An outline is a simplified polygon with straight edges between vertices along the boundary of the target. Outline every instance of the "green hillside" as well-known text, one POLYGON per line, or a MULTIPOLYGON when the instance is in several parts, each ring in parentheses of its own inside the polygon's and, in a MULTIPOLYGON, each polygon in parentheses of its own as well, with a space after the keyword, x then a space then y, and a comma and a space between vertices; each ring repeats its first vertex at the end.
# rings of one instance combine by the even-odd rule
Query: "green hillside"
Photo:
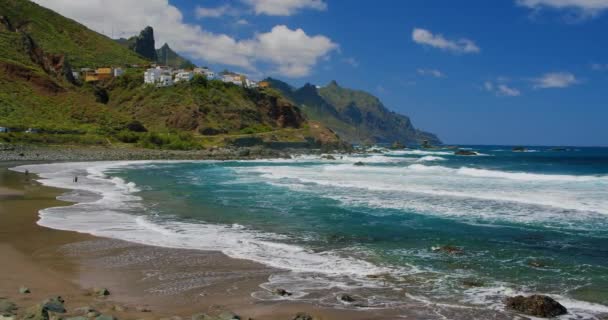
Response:
POLYGON ((56 13, 24 0, 0 0, 0 126, 11 128, 12 133, 0 135, 0 142, 63 143, 115 145, 134 145, 155 148, 188 149, 217 145, 236 144, 299 145, 303 146, 342 145, 334 134, 317 123, 308 121, 297 107, 274 90, 253 90, 217 81, 208 81, 202 77, 172 87, 158 88, 143 84, 143 68, 127 68, 124 76, 92 84, 76 81, 72 76, 72 66, 115 65, 147 63, 141 57, 116 42, 56 13), (36 128, 40 134, 20 133, 27 128, 36 128))
POLYGON ((26 0, 0 0, 0 16, 9 17, 12 26, 30 35, 47 52, 66 55, 69 62, 73 67, 88 67, 129 64, 141 64, 147 62, 133 52, 121 46, 117 46, 111 39, 90 30, 84 26, 72 20, 59 15, 52 11, 26 0))
POLYGON ((388 110, 378 98, 366 92, 341 87, 334 80, 326 86, 319 88, 307 83, 303 88, 295 89, 282 81, 274 79, 266 79, 271 83, 272 87, 280 91, 300 107, 309 118, 320 122, 335 131, 342 138, 353 143, 388 143, 399 142, 403 144, 420 144, 425 140, 433 144, 441 143, 439 139, 433 134, 422 131, 415 128, 408 117, 388 110))
POLYGON ((164 65, 170 66, 174 68, 191 69, 197 67, 193 63, 186 59, 182 57, 170 48, 168 44, 165 43, 162 47, 156 50, 157 54, 157 62, 164 65))

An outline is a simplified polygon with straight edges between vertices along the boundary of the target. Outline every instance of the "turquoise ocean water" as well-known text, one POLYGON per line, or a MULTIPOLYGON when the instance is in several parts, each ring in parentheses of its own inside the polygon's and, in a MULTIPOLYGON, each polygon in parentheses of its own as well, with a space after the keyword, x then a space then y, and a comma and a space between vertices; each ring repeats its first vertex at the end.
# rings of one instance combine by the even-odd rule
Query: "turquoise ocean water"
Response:
POLYGON ((284 270, 271 278, 254 297, 263 300, 278 299, 270 292, 275 288, 283 288, 294 293, 289 299, 311 301, 322 304, 340 304, 335 295, 346 291, 357 297, 360 307, 396 308, 408 303, 424 303, 501 312, 504 296, 537 293, 550 294, 571 309, 573 317, 593 319, 608 311, 608 148, 565 148, 530 147, 526 152, 513 152, 509 146, 469 146, 478 156, 455 156, 452 150, 389 150, 367 155, 334 155, 337 160, 326 160, 316 156, 304 156, 286 160, 179 162, 142 162, 31 166, 29 171, 41 173, 47 184, 66 187, 74 173, 83 176, 81 185, 66 198, 79 203, 71 207, 48 209, 42 213, 41 224, 61 229, 75 230, 155 245, 222 251, 233 257, 250 259, 284 270), (447 246, 459 249, 451 253, 441 249, 447 246), (365 162, 365 166, 354 166, 357 161, 365 162))

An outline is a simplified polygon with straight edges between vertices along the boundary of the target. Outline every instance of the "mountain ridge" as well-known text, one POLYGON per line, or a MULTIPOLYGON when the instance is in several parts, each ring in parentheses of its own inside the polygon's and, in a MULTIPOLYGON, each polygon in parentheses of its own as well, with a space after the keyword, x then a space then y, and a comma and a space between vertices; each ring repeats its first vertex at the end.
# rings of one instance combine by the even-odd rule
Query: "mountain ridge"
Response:
POLYGON ((273 87, 281 92, 299 106, 309 118, 322 123, 336 132, 344 139, 352 143, 392 143, 397 142, 405 145, 414 144, 422 144, 426 141, 431 144, 441 144, 441 140, 435 135, 415 128, 408 117, 387 109, 378 98, 362 90, 355 90, 341 87, 334 79, 325 87, 318 87, 308 83, 300 88, 295 88, 279 79, 267 78, 273 87))

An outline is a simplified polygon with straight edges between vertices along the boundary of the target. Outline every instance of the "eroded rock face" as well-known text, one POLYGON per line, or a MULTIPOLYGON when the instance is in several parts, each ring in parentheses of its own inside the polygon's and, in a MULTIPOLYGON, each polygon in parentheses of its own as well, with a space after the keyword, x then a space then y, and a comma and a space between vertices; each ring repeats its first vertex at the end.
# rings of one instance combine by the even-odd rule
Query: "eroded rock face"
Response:
POLYGON ((268 97, 260 102, 262 106, 268 109, 268 116, 275 120, 280 128, 300 128, 304 120, 299 108, 296 107, 287 101, 273 97, 268 97))
POLYGON ((534 295, 526 297, 521 295, 507 298, 505 302, 507 308, 527 315, 548 318, 566 314, 568 312, 566 308, 554 299, 550 297, 542 295, 534 295))
POLYGON ((137 37, 135 37, 134 41, 130 48, 137 53, 146 58, 152 61, 157 61, 157 53, 155 47, 154 32, 152 27, 148 26, 144 29, 143 29, 137 37))

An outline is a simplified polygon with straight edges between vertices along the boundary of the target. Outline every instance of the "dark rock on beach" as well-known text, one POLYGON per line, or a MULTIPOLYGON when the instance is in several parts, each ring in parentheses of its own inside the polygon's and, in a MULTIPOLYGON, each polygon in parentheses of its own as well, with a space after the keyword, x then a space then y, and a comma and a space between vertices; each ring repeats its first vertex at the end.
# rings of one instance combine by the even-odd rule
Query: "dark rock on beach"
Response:
POLYGON ((314 320, 314 318, 310 315, 306 313, 298 313, 291 319, 294 320, 314 320))
POLYGON ((360 161, 353 164, 356 166, 362 166, 366 165, 362 162, 360 161))
POLYGON ((23 286, 19 288, 19 293, 22 294, 27 294, 31 293, 30 289, 24 286, 23 286))
POLYGON ((110 295, 110 291, 106 288, 94 288, 93 290, 93 294, 99 297, 104 297, 110 295))
POLYGON ((16 312, 18 308, 16 304, 6 299, 0 298, 0 315, 3 315, 8 316, 12 315, 16 312))
POLYGON ((534 295, 526 297, 520 295, 513 297, 508 297, 505 302, 507 308, 524 314, 532 316, 548 318, 566 314, 568 312, 566 308, 554 299, 550 297, 542 295, 534 295))

